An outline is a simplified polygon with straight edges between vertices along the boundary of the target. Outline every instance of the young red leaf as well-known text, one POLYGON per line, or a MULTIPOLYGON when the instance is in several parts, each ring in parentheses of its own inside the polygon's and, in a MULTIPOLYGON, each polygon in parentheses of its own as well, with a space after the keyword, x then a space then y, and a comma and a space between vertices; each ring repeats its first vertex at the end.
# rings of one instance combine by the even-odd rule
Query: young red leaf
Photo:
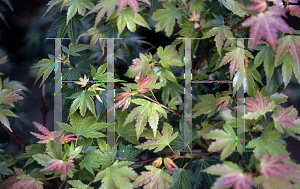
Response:
POLYGON ((22 175, 18 176, 17 175, 18 182, 15 182, 12 187, 12 189, 28 189, 26 188, 35 189, 43 189, 43 183, 41 181, 37 180, 29 175, 25 174, 22 175))
POLYGON ((276 6, 271 10, 269 10, 263 13, 259 13, 257 16, 253 15, 249 18, 243 23, 243 27, 247 27, 251 26, 250 30, 250 34, 251 42, 251 46, 248 48, 252 49, 257 45, 261 37, 264 37, 274 50, 275 50, 277 42, 278 44, 277 35, 277 30, 287 33, 292 34, 292 32, 290 28, 286 22, 281 18, 281 16, 285 16, 285 10, 277 6, 276 6))
POLYGON ((152 166, 156 167, 160 167, 162 163, 163 159, 160 157, 158 158, 151 163, 152 166))
POLYGON ((57 159, 52 159, 48 161, 49 165, 39 171, 47 171, 52 170, 59 171, 61 170, 63 175, 67 176, 67 174, 69 170, 70 167, 74 167, 74 165, 73 160, 69 159, 68 161, 65 161, 57 159))
POLYGON ((220 108, 220 111, 224 111, 223 110, 228 104, 228 103, 232 101, 232 98, 229 96, 225 96, 227 97, 221 97, 216 100, 215 103, 214 109, 220 104, 222 104, 220 108))
POLYGON ((33 122, 33 123, 38 130, 43 133, 43 135, 32 132, 29 132, 37 138, 41 140, 41 141, 36 142, 39 143, 48 143, 53 140, 54 140, 54 132, 50 132, 47 128, 40 124, 35 122, 33 122))
POLYGON ((290 155, 289 154, 289 153, 280 155, 276 156, 272 156, 271 158, 269 154, 266 154, 261 158, 260 163, 260 172, 263 176, 267 178, 270 177, 281 178, 293 181, 299 181, 300 179, 300 174, 296 171, 300 171, 300 169, 299 165, 295 165, 280 163, 283 160, 290 155))
POLYGON ((115 100, 118 101, 114 106, 114 107, 109 110, 110 111, 114 109, 115 109, 119 108, 123 106, 122 111, 126 110, 129 107, 131 99, 131 96, 133 96, 137 93, 134 92, 130 92, 130 89, 127 87, 122 87, 122 89, 126 92, 119 93, 115 95, 115 100))
POLYGON ((11 91, 10 91, 3 96, 0 100, 0 103, 12 106, 13 108, 14 106, 13 101, 23 100, 23 97, 17 94, 17 93, 21 91, 21 89, 16 89, 11 91))
POLYGON ((174 174, 174 172, 172 168, 172 166, 176 168, 178 168, 178 167, 171 159, 167 157, 167 158, 164 159, 164 164, 167 169, 174 174))
POLYGON ((144 92, 148 92, 150 90, 147 88, 145 88, 155 76, 156 75, 153 75, 147 79, 145 79, 145 75, 143 75, 143 71, 142 70, 141 75, 137 83, 137 85, 139 92, 144 93, 144 92))
MULTIPOLYGON (((119 0, 119 5, 118 3, 119 7, 118 12, 119 13, 121 12, 124 7, 125 9, 126 4, 128 4, 133 10, 135 14, 135 18, 137 16, 138 10, 139 6, 138 8, 138 4, 137 0, 119 0)), ((147 0, 138 0, 148 4, 149 6, 150 4, 151 3, 147 0)))
POLYGON ((76 140, 76 138, 70 138, 74 136, 76 137, 79 135, 75 134, 70 134, 65 136, 66 132, 64 132, 62 136, 62 144, 70 142, 72 140, 76 140))
POLYGON ((257 4, 247 6, 246 9, 251 10, 257 11, 260 12, 264 12, 262 11, 266 10, 267 6, 267 4, 266 0, 249 0, 252 2, 257 4))
MULTIPOLYGON (((257 119, 261 116, 268 112, 273 110, 275 106, 275 105, 274 101, 268 102, 268 101, 265 96, 264 98, 261 93, 262 92, 257 91, 256 96, 256 98, 248 97, 245 100, 246 105, 245 108, 245 113, 246 113, 243 117, 246 119, 257 119)), ((238 110, 243 111, 244 111, 244 107, 236 107, 238 110)))
POLYGON ((298 127, 294 122, 297 117, 296 115, 291 115, 290 113, 292 112, 293 106, 291 106, 288 108, 283 109, 276 114, 274 115, 273 113, 272 117, 274 120, 275 128, 281 127, 283 128, 298 127))

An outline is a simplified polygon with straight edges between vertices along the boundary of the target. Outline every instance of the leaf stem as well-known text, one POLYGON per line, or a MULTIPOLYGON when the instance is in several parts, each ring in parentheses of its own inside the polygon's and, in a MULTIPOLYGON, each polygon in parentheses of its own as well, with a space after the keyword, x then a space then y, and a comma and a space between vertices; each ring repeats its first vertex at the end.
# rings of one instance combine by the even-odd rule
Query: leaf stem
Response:
POLYGON ((73 148, 76 148, 79 135, 77 135, 76 142, 75 143, 75 147, 73 148))
POLYGON ((12 139, 20 145, 23 150, 25 149, 26 145, 18 140, 11 132, 9 132, 1 123, 0 126, 12 139))
POLYGON ((59 189, 61 189, 61 188, 66 181, 68 177, 69 176, 67 176, 63 183, 60 185, 59 189))
POLYGON ((115 145, 116 145, 117 142, 120 136, 120 134, 116 139, 114 146, 115 145))
POLYGON ((188 164, 187 162, 182 169, 184 169, 188 164))
POLYGON ((265 115, 264 114, 264 118, 266 125, 267 126, 268 126, 268 122, 265 115))
POLYGON ((100 61, 97 67, 97 69, 103 64, 105 59, 107 55, 107 51, 105 49, 105 52, 100 61))
POLYGON ((152 94, 156 102, 157 101, 158 101, 155 96, 153 92, 151 91, 152 94))
POLYGON ((88 185, 89 187, 90 183, 91 185, 94 180, 95 179, 93 179, 88 185))
POLYGON ((175 153, 170 145, 168 145, 171 150, 175 156, 175 158, 177 158, 177 154, 175 153))
POLYGON ((37 180, 49 180, 54 179, 58 177, 60 177, 60 175, 58 175, 54 177, 44 178, 34 178, 37 180))

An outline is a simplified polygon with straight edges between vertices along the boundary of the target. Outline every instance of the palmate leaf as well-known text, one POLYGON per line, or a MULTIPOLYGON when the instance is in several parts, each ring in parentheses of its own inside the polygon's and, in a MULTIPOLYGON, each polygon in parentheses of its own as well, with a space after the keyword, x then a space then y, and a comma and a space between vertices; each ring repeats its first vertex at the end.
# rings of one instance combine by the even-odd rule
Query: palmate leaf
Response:
POLYGON ((181 85, 177 85, 176 83, 172 82, 168 82, 165 80, 159 82, 164 82, 167 84, 163 87, 162 96, 162 100, 163 104, 168 104, 166 103, 170 100, 169 99, 171 95, 171 98, 178 98, 181 103, 183 102, 181 96, 181 94, 184 94, 184 87, 181 85))
POLYGON ((293 106, 289 106, 291 107, 285 108, 281 110, 276 114, 272 114, 272 119, 273 117, 275 127, 280 133, 284 133, 283 128, 298 127, 294 122, 297 117, 297 115, 291 115, 292 110, 293 108, 293 106))
MULTIPOLYGON (((128 4, 132 9, 135 15, 135 18, 138 14, 138 4, 137 0, 119 0, 119 5, 118 3, 119 8, 118 9, 118 13, 120 13, 123 9, 124 11, 125 6, 128 4)), ((150 4, 151 3, 147 0, 138 0, 148 4, 149 6, 150 4)))
POLYGON ((65 161, 58 159, 51 159, 48 161, 48 165, 44 168, 39 171, 46 171, 55 170, 57 172, 61 170, 63 175, 67 176, 70 169, 70 167, 74 167, 74 165, 73 160, 69 159, 70 160, 65 161))
POLYGON ((98 130, 102 130, 106 128, 106 123, 102 122, 101 123, 97 122, 97 118, 93 117, 94 116, 89 116, 82 119, 80 115, 76 113, 72 115, 70 119, 70 124, 63 123, 57 122, 61 128, 62 128, 68 132, 69 132, 82 136, 89 138, 94 138, 105 137, 107 136, 99 132, 96 131, 98 130))
POLYGON ((63 6, 70 6, 68 7, 67 18, 67 25, 70 20, 77 12, 82 16, 84 16, 86 9, 92 9, 94 5, 93 4, 90 0, 70 0, 63 6))
MULTIPOLYGON (((269 102, 266 97, 263 96, 261 92, 257 91, 256 96, 256 98, 248 97, 245 100, 246 105, 245 108, 245 112, 246 114, 242 117, 245 119, 257 119, 261 116, 263 116, 268 112, 273 111, 275 105, 274 101, 269 102)), ((237 106, 236 108, 241 111, 244 111, 244 107, 241 107, 237 106)))
MULTIPOLYGON (((123 111, 117 110, 116 113, 119 119, 119 120, 115 125, 115 130, 119 136, 123 137, 125 139, 134 144, 140 144, 136 137, 136 135, 135 124, 132 122, 126 125, 123 124, 128 116, 126 111, 122 110, 123 111)), ((129 161, 131 161, 130 159, 129 161)))
POLYGON ((139 53, 139 57, 141 58, 136 58, 132 60, 132 64, 128 69, 125 75, 126 76, 133 78, 140 75, 142 71, 145 73, 148 71, 149 64, 152 59, 152 55, 151 54, 147 55, 147 54, 145 55, 141 53, 139 53))
POLYGON ((127 166, 133 164, 133 162, 125 161, 119 162, 119 160, 117 160, 114 164, 104 170, 99 172, 96 176, 94 180, 95 183, 101 179, 101 184, 102 182, 101 188, 106 189, 129 189, 133 188, 133 184, 129 180, 133 180, 138 176, 132 168, 131 168, 127 166))
POLYGON ((259 12, 263 12, 267 7, 267 1, 265 0, 249 0, 252 2, 257 4, 250 5, 246 7, 246 9, 251 10, 257 11, 259 12))
POLYGON ((198 182, 194 175, 193 175, 191 171, 185 169, 179 168, 180 169, 175 169, 175 173, 172 175, 173 181, 172 185, 171 183, 171 188, 174 189, 183 189, 181 188, 188 189, 192 189, 192 186, 191 181, 195 182, 196 183, 198 182))
POLYGON ((213 189, 228 187, 234 186, 235 189, 252 189, 252 185, 255 188, 256 184, 253 178, 246 174, 244 174, 242 169, 237 166, 239 165, 234 164, 231 162, 224 161, 224 164, 219 164, 211 166, 203 171, 216 175, 220 175, 222 176, 218 178, 214 184, 213 189))
POLYGON ((177 9, 173 4, 169 3, 164 3, 162 4, 164 8, 165 9, 160 9, 153 13, 152 17, 150 18, 156 21, 158 21, 156 25, 154 26, 156 27, 155 31, 158 32, 163 30, 164 29, 165 31, 167 36, 170 37, 173 32, 173 28, 175 25, 175 21, 178 11, 177 9))
POLYGON ((125 147, 125 146, 122 142, 119 146, 119 151, 117 152, 118 156, 122 158, 125 161, 132 161, 134 162, 138 160, 138 159, 134 158, 137 156, 142 152, 144 151, 141 149, 137 149, 139 150, 134 149, 134 147, 130 144, 125 147))
MULTIPOLYGON (((281 58, 283 58, 286 53, 289 52, 296 64, 299 72, 300 68, 300 36, 292 35, 288 35, 283 37, 278 40, 279 44, 276 51, 275 62, 275 66, 281 58)), ((295 69, 294 73, 296 71, 295 69)))
POLYGON ((13 101, 14 103, 14 101, 23 100, 23 97, 17 94, 17 93, 21 91, 21 89, 10 90, 6 89, 2 89, 0 92, 0 103, 8 105, 14 107, 13 101))
POLYGON ((138 187, 144 185, 144 188, 147 189, 158 189, 156 188, 163 189, 169 189, 170 187, 169 183, 172 183, 173 181, 172 177, 161 169, 160 169, 149 165, 144 167, 148 170, 150 171, 143 171, 141 175, 137 177, 135 181, 133 183, 134 187, 138 187))
POLYGON ((49 57, 49 59, 43 59, 38 62, 35 66, 32 67, 35 68, 40 68, 35 82, 36 83, 38 79, 42 76, 43 77, 42 81, 40 85, 41 86, 49 76, 50 74, 54 69, 55 62, 54 57, 53 55, 48 55, 49 57))
POLYGON ((235 150, 236 146, 236 134, 231 126, 224 124, 223 126, 225 131, 217 129, 204 134, 202 135, 205 137, 213 139, 215 139, 217 140, 209 145, 208 151, 213 152, 223 149, 222 153, 221 154, 221 160, 225 159, 227 157, 235 150))
POLYGON ((115 10, 116 6, 118 2, 118 0, 101 0, 97 5, 92 8, 88 14, 90 14, 94 12, 98 11, 98 12, 95 19, 95 26, 100 22, 106 12, 107 17, 106 20, 107 22, 108 20, 112 14, 115 10))
POLYGON ((178 133, 179 132, 173 133, 173 129, 172 126, 165 122, 162 130, 162 136, 159 131, 158 133, 157 131, 157 136, 152 137, 151 134, 147 134, 145 137, 149 140, 137 146, 134 147, 142 149, 148 149, 150 150, 155 149, 154 152, 155 153, 160 151, 166 147, 166 146, 170 146, 171 141, 175 139, 177 137, 178 133))
POLYGON ((238 1, 230 0, 222 0, 222 4, 229 10, 232 11, 232 12, 240 17, 243 17, 244 16, 246 12, 241 8, 244 8, 244 6, 240 3, 238 1))
MULTIPOLYGON (((203 171, 212 165, 219 163, 221 163, 219 158, 215 157, 206 157, 199 160, 195 160, 192 162, 196 164, 192 169, 196 178, 198 182, 199 183, 201 183, 203 179, 204 179, 209 186, 212 187, 215 180, 215 176, 203 171)), ((194 185, 194 189, 196 189, 199 184, 195 183, 197 184, 194 185)))
POLYGON ((74 113, 79 107, 81 116, 85 116, 87 107, 91 112, 92 112, 95 117, 97 117, 96 115, 93 98, 91 97, 98 95, 98 94, 92 91, 87 90, 83 90, 83 91, 78 92, 66 98, 73 99, 75 99, 72 104, 70 108, 69 117, 74 114, 74 113))
POLYGON ((230 50, 230 52, 226 53, 222 60, 220 64, 220 66, 222 66, 230 62, 231 62, 230 67, 230 78, 232 79, 233 76, 236 71, 237 71, 238 67, 242 68, 243 66, 245 70, 247 70, 248 64, 248 58, 254 58, 252 54, 249 51, 245 50, 245 56, 243 57, 238 57, 238 55, 240 55, 243 49, 244 52, 244 49, 233 47, 230 47, 225 49, 226 50, 230 50))
POLYGON ((247 148, 255 148, 254 150, 254 154, 257 159, 261 159, 261 158, 264 154, 268 153, 273 156, 287 153, 285 149, 285 147, 281 142, 275 141, 278 140, 281 136, 281 134, 280 133, 276 131, 272 131, 273 123, 272 121, 265 129, 262 135, 258 138, 254 139, 247 144, 246 147, 247 148))
POLYGON ((217 112, 217 108, 215 109, 214 110, 215 104, 216 99, 220 97, 221 95, 217 93, 216 97, 215 98, 213 94, 202 95, 198 95, 198 96, 201 101, 202 102, 197 103, 193 108, 192 111, 196 111, 196 113, 193 113, 192 118, 194 118, 202 114, 207 114, 208 112, 208 118, 212 116, 217 112))
POLYGON ((100 163, 101 163, 99 158, 97 154, 98 153, 94 153, 92 152, 88 154, 84 157, 84 158, 79 164, 81 169, 86 168, 94 177, 94 168, 98 168, 100 167, 100 163))
POLYGON ((85 184, 84 184, 79 180, 68 180, 70 181, 66 181, 74 187, 71 189, 93 189, 93 188, 85 184))
POLYGON ((36 189, 43 189, 43 183, 41 181, 37 180, 29 175, 27 174, 22 174, 24 175, 20 175, 16 177, 18 180, 18 182, 14 183, 12 187, 12 188, 17 189, 23 189, 27 188, 36 189))
POLYGON ((165 68, 170 68, 170 66, 181 66, 185 65, 181 62, 179 55, 179 54, 173 46, 169 45, 164 48, 160 47, 157 49, 157 54, 160 58, 159 64, 160 63, 165 68))
POLYGON ((250 31, 250 36, 251 40, 251 44, 249 48, 252 49, 257 45, 262 35, 275 51, 276 45, 278 43, 277 36, 277 30, 287 33, 292 34, 292 32, 290 28, 286 22, 281 18, 281 16, 285 16, 285 10, 277 6, 273 6, 275 7, 271 10, 268 10, 262 13, 259 13, 257 16, 253 15, 244 22, 242 23, 243 27, 247 27, 251 26, 250 31))
POLYGON ((160 115, 161 113, 165 118, 167 117, 167 113, 165 109, 164 109, 159 105, 150 101, 142 99, 134 99, 130 101, 136 104, 141 105, 133 109, 128 116, 125 121, 124 125, 131 122, 135 119, 136 119, 136 130, 137 138, 139 138, 145 127, 147 122, 148 121, 151 128, 152 128, 154 134, 154 138, 156 136, 157 128, 160 115))
MULTIPOLYGON (((117 19, 117 21, 118 31, 119 31, 118 35, 119 37, 125 28, 125 24, 131 32, 135 32, 136 30, 136 24, 140 25, 149 29, 150 30, 151 30, 149 25, 141 15, 139 13, 135 18, 133 10, 129 8, 124 8, 120 13, 117 19)), ((129 0, 132 1, 136 1, 134 0, 129 0)))
POLYGON ((214 42, 215 40, 216 44, 217 50, 219 54, 220 56, 221 54, 222 47, 223 45, 225 40, 229 38, 233 38, 232 32, 229 30, 232 29, 228 26, 226 26, 222 25, 224 26, 215 27, 210 30, 206 33, 204 35, 201 39, 211 38, 209 37, 214 36, 215 36, 214 42))
POLYGON ((50 31, 52 31, 58 28, 59 28, 58 30, 57 37, 60 38, 64 38, 67 33, 72 43, 76 44, 77 32, 77 28, 83 31, 85 31, 85 29, 82 24, 81 19, 80 21, 81 16, 77 15, 74 15, 67 23, 67 12, 64 10, 57 14, 60 16, 60 17, 54 21, 52 25, 49 30, 50 31))

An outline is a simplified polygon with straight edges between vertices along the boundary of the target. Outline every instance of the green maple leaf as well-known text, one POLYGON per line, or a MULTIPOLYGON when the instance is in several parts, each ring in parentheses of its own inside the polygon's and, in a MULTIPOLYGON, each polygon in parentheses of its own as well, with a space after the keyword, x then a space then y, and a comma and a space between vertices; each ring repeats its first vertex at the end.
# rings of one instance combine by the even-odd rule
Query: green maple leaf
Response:
POLYGON ((139 53, 139 57, 141 58, 136 58, 132 60, 132 65, 130 66, 125 74, 125 76, 127 76, 131 78, 133 78, 140 75, 143 70, 143 73, 146 73, 148 67, 151 60, 152 60, 152 56, 147 54, 145 55, 141 53, 139 53))
POLYGON ((138 156, 142 151, 143 153, 143 150, 139 149, 138 150, 134 149, 134 147, 130 144, 125 147, 125 145, 121 143, 119 146, 119 152, 117 152, 118 156, 120 157, 126 161, 135 161, 139 160, 134 157, 138 156))
POLYGON ((275 67, 274 60, 275 54, 272 48, 268 45, 263 45, 265 46, 259 46, 255 47, 255 50, 262 50, 255 56, 254 63, 254 67, 258 67, 263 61, 264 63, 264 69, 266 74, 267 82, 267 87, 269 84, 271 79, 274 72, 275 67))
POLYGON ((243 8, 243 4, 239 3, 238 1, 230 0, 222 0, 222 4, 229 10, 232 11, 232 12, 240 17, 243 17, 245 15, 246 11, 243 11, 245 10, 241 8, 243 8))
POLYGON ((138 140, 136 139, 136 135, 135 124, 132 122, 126 125, 123 124, 128 116, 126 111, 122 111, 118 110, 116 113, 118 117, 119 121, 115 124, 115 130, 118 134, 120 136, 124 138, 130 142, 134 144, 140 144, 138 140))
POLYGON ((170 144, 171 145, 173 150, 182 150, 191 143, 197 138, 196 133, 196 128, 194 128, 191 130, 190 131, 187 125, 185 128, 184 124, 184 120, 183 117, 181 117, 179 125, 180 132, 177 136, 170 144))
POLYGON ((118 159, 114 164, 104 170, 99 172, 96 176, 94 180, 95 183, 101 179, 101 184, 102 182, 101 188, 106 189, 128 189, 133 188, 133 184, 129 180, 133 180, 138 176, 132 168, 131 168, 127 166, 133 164, 133 162, 123 161, 121 162, 120 163, 118 159))
POLYGON ((125 24, 131 32, 135 32, 136 30, 136 24, 140 25, 149 29, 150 30, 151 30, 149 25, 140 14, 137 14, 136 18, 132 9, 127 7, 122 10, 117 19, 117 24, 119 32, 118 35, 119 37, 121 33, 122 33, 125 28, 125 24))
MULTIPOLYGON (((300 68, 300 36, 292 35, 288 35, 283 37, 278 40, 279 44, 276 51, 275 62, 275 66, 282 57, 288 52, 289 52, 296 64, 299 72, 300 68)), ((295 69, 294 73, 296 71, 295 69)))
POLYGON ((91 91, 85 90, 78 92, 66 98, 73 99, 75 99, 72 104, 70 108, 69 117, 70 117, 79 107, 81 116, 85 116, 87 107, 88 107, 91 112, 92 112, 95 117, 97 117, 96 114, 94 105, 94 101, 93 101, 92 97, 98 95, 97 93, 91 91))
POLYGON ((64 6, 70 6, 68 7, 67 18, 67 24, 73 16, 78 12, 81 16, 84 16, 86 9, 92 9, 94 5, 93 4, 90 0, 71 0, 64 4, 64 6))
POLYGON ((192 118, 194 118, 202 114, 207 114, 208 112, 208 118, 215 114, 216 113, 218 109, 216 107, 214 110, 215 105, 215 101, 220 97, 220 92, 219 95, 215 95, 218 97, 216 99, 213 94, 202 95, 198 95, 198 96, 201 101, 201 102, 198 103, 193 107, 192 111, 198 111, 192 115, 192 118))
POLYGON ((94 168, 98 168, 100 167, 100 163, 101 163, 99 158, 97 154, 93 152, 90 153, 85 156, 83 160, 79 163, 81 169, 86 168, 93 176, 94 174, 94 168))
POLYGON ((82 119, 80 115, 76 113, 72 115, 70 119, 70 124, 63 123, 57 122, 61 128, 62 128, 68 132, 69 132, 82 136, 89 138, 94 138, 105 137, 107 136, 99 132, 96 131, 98 130, 102 130, 106 128, 106 123, 103 122, 99 123, 98 123, 96 118, 92 116, 86 117, 82 119))
MULTIPOLYGON (((157 49, 157 54, 160 58, 159 64, 160 63, 165 68, 169 69, 171 65, 174 66, 182 66, 184 65, 181 61, 178 53, 174 47, 170 45, 169 45, 164 48, 160 47, 157 49)), ((171 77, 172 76, 168 77, 171 78, 171 77)))
POLYGON ((300 73, 295 62, 293 58, 290 54, 291 53, 286 53, 281 60, 279 60, 275 66, 282 64, 282 75, 285 89, 286 87, 290 81, 293 73, 294 73, 294 75, 300 84, 300 73))
POLYGON ((74 187, 71 189, 93 189, 93 188, 85 184, 84 184, 79 180, 68 180, 70 181, 66 181, 74 187))
POLYGON ((262 135, 258 138, 254 139, 247 144, 246 147, 247 148, 255 148, 254 150, 254 154, 257 159, 260 159, 264 154, 268 153, 273 156, 287 153, 285 149, 285 147, 281 142, 275 141, 281 138, 281 134, 279 132, 273 131, 272 132, 273 122, 271 122, 265 129, 262 135))
POLYGON ((107 145, 106 143, 107 142, 102 139, 97 139, 99 147, 100 150, 96 150, 95 152, 99 158, 100 160, 101 170, 103 170, 110 166, 114 161, 116 156, 116 149, 118 144, 111 148, 108 143, 107 145))
POLYGON ((176 7, 173 4, 169 3, 165 3, 161 5, 163 5, 164 9, 160 9, 153 13, 152 17, 150 18, 153 20, 158 21, 156 25, 154 26, 156 27, 155 31, 158 32, 163 30, 163 28, 166 32, 166 34, 169 38, 173 32, 173 28, 175 24, 175 20, 178 13, 178 11, 176 7))
POLYGON ((78 28, 83 31, 85 31, 85 29, 82 24, 80 18, 82 18, 78 15, 73 16, 68 22, 67 19, 67 13, 64 9, 61 13, 57 13, 60 17, 54 21, 52 25, 49 30, 49 31, 53 31, 55 29, 59 28, 58 30, 57 37, 60 38, 64 38, 67 33, 72 43, 76 44, 77 33, 76 28, 78 28))
POLYGON ((136 130, 137 138, 139 138, 145 127, 148 120, 150 126, 152 129, 155 137, 156 135, 158 123, 161 113, 166 119, 167 115, 167 114, 166 110, 161 107, 161 106, 157 104, 144 99, 134 99, 130 101, 136 104, 141 105, 133 109, 130 113, 126 119, 125 123, 122 125, 126 125, 126 124, 131 122, 136 119, 136 130))
POLYGON ((162 96, 162 100, 163 104, 166 104, 169 100, 170 95, 171 97, 172 98, 179 98, 179 101, 182 102, 181 94, 185 93, 184 92, 184 87, 180 85, 178 85, 173 82, 167 82, 166 80, 162 80, 164 81, 161 81, 161 83, 164 82, 166 83, 164 89, 163 87, 162 96))
POLYGON ((12 132, 11 127, 10 129, 10 124, 8 119, 7 116, 14 117, 19 117, 11 111, 12 110, 4 109, 0 108, 0 122, 8 129, 12 132))
POLYGON ((206 33, 204 35, 201 39, 211 38, 209 37, 214 36, 215 36, 214 42, 215 40, 216 44, 217 50, 219 54, 220 55, 221 55, 222 47, 224 43, 225 40, 229 38, 233 38, 232 32, 230 30, 232 29, 228 26, 226 26, 222 25, 224 26, 215 27, 210 30, 206 33))
POLYGON ((49 59, 43 59, 38 62, 35 66, 32 67, 35 68, 40 68, 35 82, 36 83, 38 79, 42 76, 43 77, 42 81, 40 85, 41 86, 49 76, 50 74, 54 69, 55 62, 54 57, 53 55, 48 55, 49 57, 49 59))
POLYGON ((189 189, 187 188, 191 189, 192 188, 191 181, 198 183, 197 179, 196 178, 192 173, 191 171, 180 168, 179 169, 175 169, 175 172, 173 176, 172 174, 173 182, 171 185, 171 188, 174 189, 183 189, 181 188, 189 189))
POLYGON ((118 2, 118 0, 101 0, 97 5, 92 8, 88 14, 90 14, 94 12, 99 11, 96 16, 95 21, 95 26, 100 22, 105 13, 106 13, 107 16, 106 21, 110 18, 114 11, 118 2))
POLYGON ((207 137, 212 139, 216 139, 217 140, 209 145, 208 151, 213 152, 223 149, 221 155, 221 160, 223 160, 227 157, 235 150, 236 146, 236 134, 231 126, 224 124, 223 126, 225 131, 217 129, 215 130, 213 130, 208 133, 203 134, 204 137, 207 137))
MULTIPOLYGON (((256 96, 256 98, 249 97, 245 98, 245 104, 246 102, 245 111, 246 114, 242 117, 245 119, 257 119, 261 116, 263 116, 268 112, 273 111, 275 105, 274 101, 269 102, 266 97, 263 96, 261 92, 257 91, 256 96)), ((236 108, 241 111, 244 111, 244 107, 237 106, 236 108)))
POLYGON ((141 175, 137 177, 133 184, 135 186, 133 187, 138 187, 144 185, 144 188, 151 189, 158 189, 156 188, 163 189, 168 189, 170 188, 169 183, 172 183, 173 181, 172 177, 161 169, 160 169, 149 165, 144 167, 148 170, 150 171, 143 171, 141 175))
MULTIPOLYGON (((220 159, 216 157, 206 157, 199 160, 195 160, 192 162, 196 164, 192 169, 194 172, 194 174, 198 182, 201 183, 204 178, 205 180, 210 187, 212 187, 215 180, 215 176, 203 171, 212 165, 219 163, 220 163, 220 159)), ((196 188, 195 186, 194 188, 196 188)))
POLYGON ((157 136, 152 137, 151 134, 144 136, 149 140, 135 147, 137 148, 144 149, 148 149, 150 150, 155 149, 154 152, 155 153, 160 151, 166 147, 167 146, 171 147, 170 146, 171 141, 175 139, 177 137, 178 133, 179 132, 173 133, 173 129, 172 126, 165 122, 162 130, 162 135, 158 132, 157 131, 157 136))

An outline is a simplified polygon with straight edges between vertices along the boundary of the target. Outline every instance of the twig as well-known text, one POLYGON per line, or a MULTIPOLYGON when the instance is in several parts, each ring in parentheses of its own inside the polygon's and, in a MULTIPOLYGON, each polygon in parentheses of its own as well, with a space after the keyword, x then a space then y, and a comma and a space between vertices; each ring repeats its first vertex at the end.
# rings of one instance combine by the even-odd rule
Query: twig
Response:
POLYGON ((12 139, 20 145, 23 150, 25 149, 26 145, 18 140, 11 132, 9 132, 1 123, 0 126, 12 139))
POLYGON ((105 50, 105 52, 101 59, 100 63, 98 64, 97 69, 103 64, 105 59, 107 55, 107 50, 105 50))
POLYGON ((266 125, 267 126, 268 126, 268 122, 265 115, 264 114, 264 118, 266 125))
POLYGON ((116 145, 117 142, 120 136, 121 135, 119 135, 116 140, 114 145, 116 145))
POLYGON ((11 129, 16 137, 21 143, 25 144, 25 143, 17 133, 11 126, 11 129))
POLYGON ((151 92, 155 100, 158 101, 152 91, 151 92))
POLYGON ((200 66, 204 60, 207 55, 209 51, 213 46, 211 43, 208 47, 209 48, 206 48, 204 52, 198 62, 195 68, 195 70, 198 70, 200 66))
POLYGON ((232 30, 238 28, 246 19, 250 17, 250 15, 246 15, 245 18, 244 18, 236 23, 235 25, 231 27, 232 30))
POLYGON ((61 176, 59 174, 58 176, 46 178, 34 178, 37 180, 50 180, 61 176))
POLYGON ((63 183, 60 185, 59 189, 61 189, 61 188, 66 181, 68 177, 69 176, 67 176, 63 183))
POLYGON ((225 106, 233 111, 237 111, 235 109, 227 105, 225 106))

